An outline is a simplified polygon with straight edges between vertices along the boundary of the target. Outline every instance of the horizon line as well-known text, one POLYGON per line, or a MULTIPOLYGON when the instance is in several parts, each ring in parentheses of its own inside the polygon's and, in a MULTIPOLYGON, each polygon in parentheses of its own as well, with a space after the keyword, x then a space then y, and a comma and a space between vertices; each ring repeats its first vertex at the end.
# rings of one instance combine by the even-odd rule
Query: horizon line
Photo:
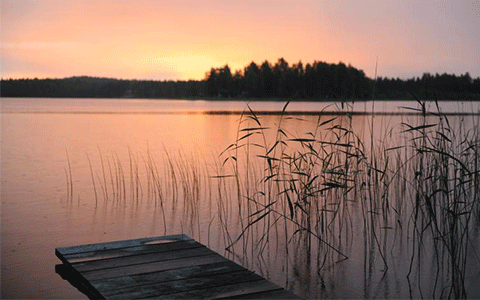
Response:
MULTIPOLYGON (((205 79, 147 79, 129 78, 131 79, 123 78, 102 76, 88 75, 69 75, 71 76, 59 77, 48 77, 50 76, 42 77, 9 77, 5 78, 1 77, 0 81, 15 80, 59 80, 79 78, 100 79, 112 80, 125 81, 142 81, 165 82, 187 82, 191 81, 200 82, 207 80, 205 79)), ((390 77, 386 76, 377 76, 377 78, 388 79, 397 79, 404 80, 417 79, 417 78, 421 79, 424 74, 437 75, 452 75, 458 77, 468 74, 472 80, 480 79, 480 76, 476 77, 472 77, 468 71, 467 72, 458 74, 454 73, 449 73, 445 72, 441 73, 437 72, 433 73, 428 72, 424 72, 419 76, 404 77, 394 76, 390 77)), ((371 80, 376 80, 366 75, 364 76, 371 80)))

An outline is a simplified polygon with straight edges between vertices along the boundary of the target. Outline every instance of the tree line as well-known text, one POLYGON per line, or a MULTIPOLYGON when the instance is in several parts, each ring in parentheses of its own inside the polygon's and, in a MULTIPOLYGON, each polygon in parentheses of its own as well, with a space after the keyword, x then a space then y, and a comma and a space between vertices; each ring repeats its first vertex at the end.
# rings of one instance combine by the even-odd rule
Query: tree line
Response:
POLYGON ((452 74, 438 74, 433 75, 429 73, 424 73, 422 77, 411 78, 406 80, 390 78, 385 78, 379 77, 374 84, 374 95, 376 99, 411 99, 413 95, 420 99, 433 100, 437 99, 446 100, 480 100, 480 77, 473 79, 468 72, 459 76, 452 74))
POLYGON ((16 79, 2 80, 1 85, 1 93, 2 97, 60 97, 83 98, 183 98, 200 97, 203 95, 204 85, 203 81, 162 81, 140 80, 126 80, 107 78, 89 77, 84 76, 80 77, 72 77, 60 79, 16 79))
POLYGON ((291 65, 281 58, 274 65, 266 61, 258 66, 254 61, 242 70, 238 70, 232 75, 230 68, 226 65, 222 68, 212 68, 206 77, 206 91, 208 96, 258 98, 284 98, 307 99, 367 99, 371 93, 370 80, 366 77, 364 72, 344 63, 330 64, 323 62, 315 62, 304 66, 301 62, 291 65))
POLYGON ((342 63, 334 64, 318 61, 304 65, 301 61, 291 65, 281 57, 275 64, 265 61, 260 64, 252 62, 241 70, 232 71, 228 65, 218 68, 211 68, 206 74, 204 80, 174 81, 127 80, 107 78, 87 77, 72 77, 60 79, 1 79, 1 97, 70 97, 93 98, 166 98, 245 99, 286 99, 321 100, 405 99, 446 100, 465 99, 480 100, 480 78, 472 78, 468 73, 458 76, 451 74, 436 74, 424 73, 422 77, 406 79, 380 77, 375 80, 367 77, 363 71, 342 63))

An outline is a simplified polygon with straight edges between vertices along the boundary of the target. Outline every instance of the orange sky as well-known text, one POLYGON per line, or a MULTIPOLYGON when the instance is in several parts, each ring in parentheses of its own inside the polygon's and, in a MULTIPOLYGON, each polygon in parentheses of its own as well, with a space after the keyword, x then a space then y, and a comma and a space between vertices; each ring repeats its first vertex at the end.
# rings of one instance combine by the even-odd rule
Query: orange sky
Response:
POLYGON ((283 56, 289 63, 321 61, 333 63, 343 62, 364 70, 368 76, 373 77, 377 55, 379 64, 378 76, 401 77, 421 76, 423 72, 469 73, 474 77, 480 77, 480 0, 402 0, 298 0, 244 1, 222 0, 39 0, 1 0, 1 78, 63 77, 84 75, 130 79, 203 79, 210 67, 220 67, 228 63, 233 70, 242 68, 252 61, 260 63, 266 59, 273 63, 283 56))

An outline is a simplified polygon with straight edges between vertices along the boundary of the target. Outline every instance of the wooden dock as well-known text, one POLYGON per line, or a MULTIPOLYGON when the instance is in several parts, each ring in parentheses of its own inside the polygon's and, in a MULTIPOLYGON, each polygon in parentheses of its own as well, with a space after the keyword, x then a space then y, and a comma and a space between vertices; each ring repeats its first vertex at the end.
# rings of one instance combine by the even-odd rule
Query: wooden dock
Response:
POLYGON ((262 277, 225 258, 185 235, 173 235, 84 245, 59 248, 55 249, 56 256, 64 263, 57 266, 57 272, 90 298, 96 298, 115 299, 120 298, 133 299, 146 298, 171 299, 300 299, 298 296, 268 281, 262 277))

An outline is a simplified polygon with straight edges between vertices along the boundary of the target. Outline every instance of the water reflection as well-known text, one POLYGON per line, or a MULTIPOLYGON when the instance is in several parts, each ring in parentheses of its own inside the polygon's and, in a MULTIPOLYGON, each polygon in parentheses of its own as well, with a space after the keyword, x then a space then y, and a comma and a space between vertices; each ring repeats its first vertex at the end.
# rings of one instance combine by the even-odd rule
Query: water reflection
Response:
MULTIPOLYGON (((11 113, 2 114, 2 297, 79 297, 77 292, 51 272, 51 267, 58 262, 53 253, 54 247, 156 235, 185 233, 280 285, 285 286, 304 296, 333 298, 449 296, 452 267, 448 262, 448 248, 432 243, 432 239, 443 240, 429 229, 434 219, 415 220, 414 207, 418 191, 428 192, 428 186, 415 185, 415 176, 405 181, 391 172, 407 154, 396 147, 412 140, 420 141, 417 136, 396 137, 407 129, 400 123, 421 124, 422 119, 419 115, 357 116, 342 116, 316 130, 319 116, 297 114, 281 120, 278 115, 260 115, 261 124, 269 133, 262 137, 259 131, 238 143, 245 145, 233 152, 220 153, 244 134, 258 131, 238 132, 240 114, 181 114, 190 102, 180 102, 175 114, 157 113, 165 104, 152 101, 84 100, 59 104, 58 99, 46 99, 39 104, 27 99, 22 105, 2 99, 2 107, 11 113), (329 171, 313 168, 311 174, 321 174, 326 179, 345 179, 348 185, 361 187, 356 194, 335 194, 333 189, 325 191, 318 201, 295 206, 296 215, 302 216, 300 209, 310 208, 315 212, 296 220, 302 225, 311 224, 310 231, 320 234, 321 240, 307 234, 296 225, 272 213, 264 217, 249 228, 235 244, 226 250, 242 233, 247 224, 267 211, 256 214, 265 198, 258 191, 277 196, 279 185, 266 186, 265 175, 269 176, 269 163, 257 155, 265 155, 265 150, 255 145, 275 145, 280 124, 290 139, 317 132, 322 141, 332 141, 327 129, 337 125, 354 129, 355 137, 350 134, 352 145, 366 153, 377 151, 377 160, 367 164, 381 171, 366 177, 366 172, 344 177, 342 164, 347 156, 353 166, 365 163, 359 154, 344 147, 333 156, 329 171), (376 181, 381 183, 375 194, 368 187, 376 181), (233 154, 238 164, 232 166, 233 160, 223 161, 233 154), (237 177, 220 177, 237 173, 242 175, 237 177), (74 114, 63 113, 72 110, 79 112, 74 114), (144 109, 155 113, 143 114, 144 109), (83 113, 97 111, 109 113, 83 113), (23 111, 36 113, 13 113, 23 111), (130 111, 138 113, 116 113, 130 111)), ((469 243, 462 244, 467 266, 479 266, 474 245, 478 245, 478 227, 468 232, 469 243)), ((476 283, 480 268, 467 268, 464 275, 467 295, 479 295, 476 283)), ((449 122, 471 130, 479 127, 477 116, 451 116, 449 122)), ((308 142, 289 141, 289 155, 300 164, 299 150, 308 149, 308 142)), ((403 173, 425 176, 434 164, 411 164, 403 173)), ((230 105, 238 105, 241 112, 245 107, 244 103, 227 103, 227 108, 210 103, 195 102, 199 110, 230 109, 230 105)), ((257 121, 248 118, 239 128, 253 128, 257 121)), ((329 150, 330 145, 314 142, 315 149, 329 150)), ((290 217, 290 209, 287 204, 278 211, 290 217)), ((425 124, 436 122, 437 116, 429 116, 425 124)), ((282 103, 264 107, 258 109, 273 110, 282 103)), ((322 116, 321 123, 336 116, 322 116)), ((457 211, 457 218, 465 218, 463 211, 457 211)), ((303 175, 297 172, 295 183, 299 182, 303 175)), ((427 211, 429 205, 425 204, 418 208, 427 211)), ((294 171, 307 170, 303 164, 294 171)), ((458 165, 452 172, 462 172, 458 165)), ((323 180, 319 185, 321 189, 326 187, 323 180)), ((375 109, 385 105, 376 102, 375 109)), ((455 160, 446 165, 454 166, 455 160)))
MULTIPOLYGON (((281 112, 285 104, 283 101, 274 102, 270 101, 254 101, 250 102, 240 101, 215 101, 193 100, 163 100, 141 99, 119 99, 45 98, 1 98, 1 109, 3 113, 39 113, 106 114, 110 113, 137 114, 239 114, 247 110, 247 104, 258 114, 277 114, 281 112)), ((369 114, 373 113, 380 114, 419 114, 418 103, 414 101, 369 101, 339 102, 313 101, 291 101, 288 107, 288 112, 295 114, 307 114, 323 112, 328 113, 336 113, 347 110, 354 114, 369 114)), ((480 105, 479 101, 441 101, 437 102, 426 102, 426 111, 440 111, 446 114, 480 114, 480 105)))

